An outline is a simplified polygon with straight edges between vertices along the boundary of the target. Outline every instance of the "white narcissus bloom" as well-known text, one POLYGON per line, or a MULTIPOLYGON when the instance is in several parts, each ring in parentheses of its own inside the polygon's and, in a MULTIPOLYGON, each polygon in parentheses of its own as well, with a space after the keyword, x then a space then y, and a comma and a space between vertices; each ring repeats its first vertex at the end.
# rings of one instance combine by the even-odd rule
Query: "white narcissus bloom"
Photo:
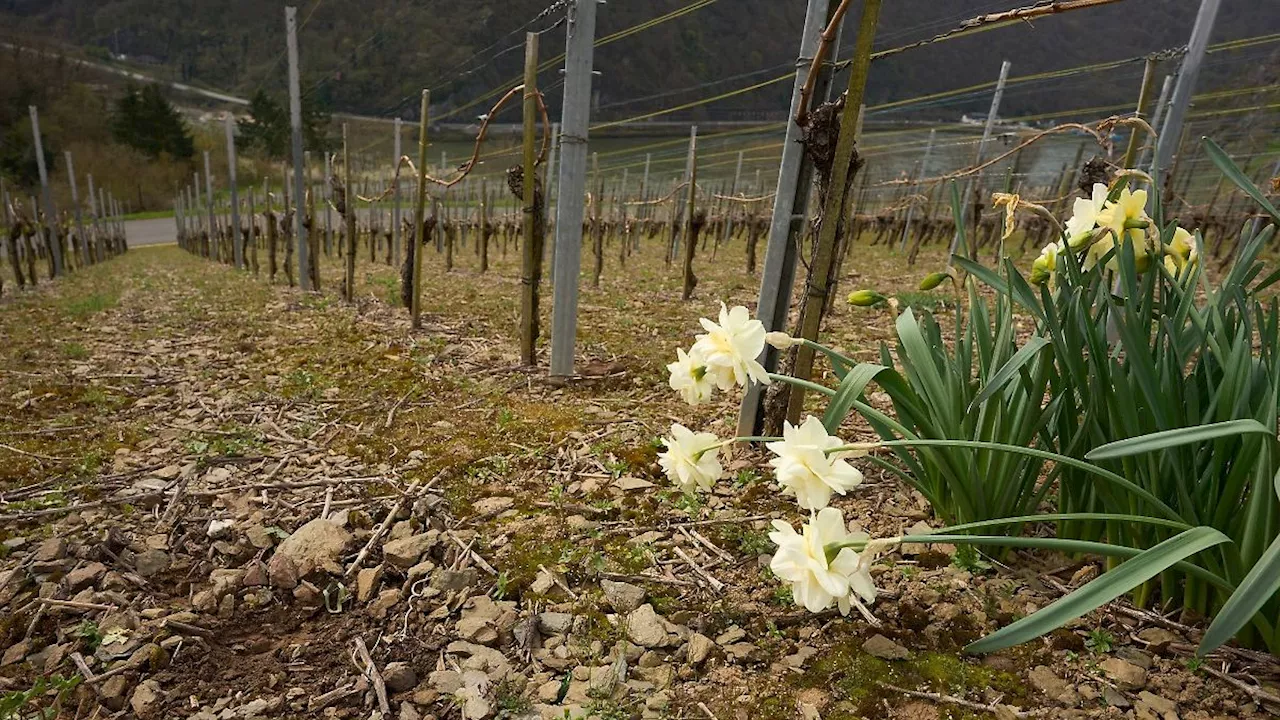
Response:
POLYGON ((1181 227, 1177 227, 1171 240, 1167 247, 1163 262, 1170 273, 1179 278, 1187 268, 1195 266, 1198 262, 1198 247, 1192 234, 1181 227))
POLYGON ((793 596, 797 604, 812 612, 819 612, 836 603, 842 614, 848 614, 853 594, 868 602, 873 602, 877 594, 865 563, 852 548, 842 548, 829 559, 826 546, 860 537, 848 532, 841 511, 834 508, 825 508, 816 513, 798 534, 790 525, 780 520, 773 521, 774 531, 768 536, 778 547, 769 567, 778 577, 790 584, 793 596))
MULTIPOLYGON (((1108 204, 1098 215, 1097 220, 1098 226, 1110 229, 1115 235, 1109 234, 1091 246, 1085 261, 1086 269, 1090 268, 1115 246, 1115 239, 1122 238, 1131 243, 1138 272, 1145 270, 1149 261, 1149 256, 1146 244, 1146 230, 1142 228, 1125 228, 1127 222, 1152 222, 1145 212, 1147 191, 1142 189, 1134 191, 1124 188, 1115 202, 1108 204)), ((1107 268, 1115 271, 1119 268, 1118 251, 1107 264, 1107 268)))
POLYGON ((695 406, 710 399, 713 393, 714 386, 707 372, 706 361, 697 350, 687 353, 682 349, 677 349, 677 361, 667 365, 670 375, 669 384, 672 389, 677 391, 686 402, 695 406))
POLYGON ((661 439, 667 450, 658 456, 660 465, 669 479, 687 494, 699 490, 708 491, 724 472, 718 458, 722 442, 713 433, 696 433, 676 422, 671 429, 671 437, 661 439))
POLYGON ((827 450, 846 444, 839 438, 828 434, 819 419, 810 415, 799 427, 784 422, 783 441, 767 443, 767 448, 778 456, 770 460, 785 494, 794 494, 800 507, 809 510, 818 510, 827 506, 833 493, 843 494, 861 484, 864 476, 843 459, 845 452, 827 454, 827 450))
POLYGON ((1098 215, 1103 210, 1108 193, 1108 187, 1101 183, 1095 183, 1090 198, 1079 198, 1075 200, 1073 207, 1073 216, 1066 222, 1065 229, 1068 241, 1072 249, 1079 249, 1092 233, 1098 223, 1098 215))
POLYGON ((718 324, 705 318, 699 319, 707 333, 698 336, 691 352, 699 353, 707 362, 707 372, 716 386, 725 391, 735 384, 745 386, 750 380, 768 385, 769 379, 767 373, 757 360, 764 350, 766 330, 761 322, 750 317, 749 311, 744 306, 736 306, 729 310, 722 302, 718 324))

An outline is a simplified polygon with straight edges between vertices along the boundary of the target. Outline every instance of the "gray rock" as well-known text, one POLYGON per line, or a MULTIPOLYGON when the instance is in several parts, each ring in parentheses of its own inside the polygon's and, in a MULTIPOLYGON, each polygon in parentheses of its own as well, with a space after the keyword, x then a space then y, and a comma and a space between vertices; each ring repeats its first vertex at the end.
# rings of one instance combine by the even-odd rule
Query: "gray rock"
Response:
POLYGON ((806 646, 800 646, 794 654, 787 656, 782 659, 783 664, 793 668, 802 669, 807 665, 809 661, 818 651, 814 648, 806 646))
POLYGON ((418 682, 417 674, 407 662, 392 662, 387 664, 381 672, 387 689, 394 693, 404 692, 416 686, 418 682))
POLYGON ((7 647, 2 655, 0 655, 0 667, 12 665, 19 663, 31 652, 34 646, 32 640, 22 640, 7 647))
POLYGON ((331 520, 316 518, 305 524, 281 543, 272 558, 272 564, 278 562, 277 558, 287 558, 296 566, 298 577, 305 577, 318 570, 340 575, 342 568, 338 562, 352 540, 352 535, 331 520))
POLYGON ((130 706, 135 714, 140 718, 147 718, 155 716, 159 713, 161 704, 164 698, 163 690, 158 682, 153 679, 148 679, 139 684, 134 690, 129 701, 130 706))
POLYGON ((381 564, 373 568, 363 568, 358 572, 356 580, 356 601, 362 604, 368 602, 373 596, 381 580, 383 573, 383 567, 381 564))
POLYGON ((605 579, 600 584, 605 598, 613 609, 620 613, 631 613, 640 607, 644 600, 646 593, 642 587, 623 582, 617 582, 605 579))
POLYGON ((35 550, 33 556, 34 562, 51 562, 63 559, 67 556, 67 544, 64 539, 55 537, 47 539, 40 543, 35 550))
POLYGON ((128 682, 123 675, 115 675, 102 682, 98 689, 99 702, 111 711, 119 711, 123 709, 126 703, 126 697, 128 693, 128 682))
POLYGON ((1167 719, 1176 719, 1178 716, 1176 703, 1165 698, 1144 690, 1138 694, 1137 701, 1137 708, 1140 712, 1144 706, 1150 709, 1154 714, 1167 719))
POLYGON ((399 603, 402 597, 401 589, 395 588, 391 588, 381 592, 376 599, 369 605, 368 612, 371 616, 377 619, 381 619, 385 618, 390 609, 399 603))
POLYGON ((93 562, 69 572, 62 581, 71 592, 77 592, 98 582, 107 572, 106 566, 98 562, 93 562))
POLYGON ((686 648, 686 660, 693 665, 698 665, 705 661, 715 649, 716 645, 711 639, 700 633, 693 633, 689 638, 686 648))
POLYGON ((245 536, 253 547, 260 549, 264 549, 272 547, 275 543, 275 539, 269 530, 260 524, 255 524, 246 528, 244 532, 245 536))
POLYGON ((268 575, 270 583, 274 587, 286 590, 291 590, 299 586, 300 574, 297 564, 288 556, 277 554, 270 559, 268 566, 268 575))
POLYGON ((157 549, 150 549, 137 554, 134 561, 136 573, 145 578, 149 578, 164 572, 171 566, 171 559, 168 553, 157 549))
POLYGON ((1151 655, 1129 646, 1122 646, 1116 649, 1115 654, 1118 657, 1145 670, 1150 670, 1153 664, 1153 660, 1151 655))
POLYGON ((425 553, 439 541, 439 532, 434 530, 389 542, 383 546, 383 555, 386 562, 398 568, 405 569, 413 567, 425 553))
POLYGON ((1049 667, 1041 665, 1033 668, 1028 675, 1028 679, 1032 686, 1051 699, 1059 701, 1069 705, 1074 705, 1078 699, 1077 693, 1073 686, 1053 672, 1049 667))
POLYGON ((887 660, 904 660, 909 658, 909 652, 905 647, 882 635, 877 634, 865 641, 861 649, 874 657, 887 660))
POLYGON ((572 626, 574 617, 571 613, 545 612, 537 615, 538 628, 543 634, 554 635, 561 634, 569 631, 572 626))
POLYGON ((438 670, 432 672, 428 677, 428 684, 434 689, 442 695, 451 695, 462 687, 462 673, 452 670, 438 670))
POLYGON ((745 642, 741 642, 728 645, 723 647, 726 654, 730 657, 739 662, 759 662, 765 660, 765 653, 753 643, 745 642))
POLYGON ((478 580, 478 575, 476 570, 471 567, 461 571, 446 570, 442 569, 433 574, 429 586, 434 589, 444 593, 458 592, 474 586, 478 580))
POLYGON ((226 538, 230 535, 235 523, 233 519, 213 519, 207 528, 206 533, 209 538, 214 540, 226 538))
POLYGON ((716 639, 717 644, 726 645, 736 643, 742 640, 746 637, 746 631, 737 625, 733 625, 720 635, 716 639))
POLYGON ((1122 688, 1133 690, 1141 689, 1145 686, 1147 673, 1144 669, 1118 657, 1111 657, 1099 664, 1099 668, 1122 688))
POLYGON ((1120 709, 1125 709, 1131 707, 1131 702, 1123 693, 1108 685, 1103 685, 1101 694, 1103 700, 1108 706, 1120 709))
POLYGON ((654 610, 651 604, 644 604, 627 616, 626 621, 626 631, 629 638, 638 645, 649 648, 662 646, 667 641, 667 631, 664 623, 654 610))

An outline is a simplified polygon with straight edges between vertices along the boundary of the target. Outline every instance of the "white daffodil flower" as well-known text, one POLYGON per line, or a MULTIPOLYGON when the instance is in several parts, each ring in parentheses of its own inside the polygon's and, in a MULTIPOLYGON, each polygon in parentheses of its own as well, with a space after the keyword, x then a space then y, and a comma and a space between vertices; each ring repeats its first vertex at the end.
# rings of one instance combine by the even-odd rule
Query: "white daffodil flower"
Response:
POLYGON ((660 466, 671 481, 686 493, 692 493, 699 490, 708 492, 723 473, 718 454, 723 443, 713 433, 696 433, 676 422, 671 429, 671 436, 661 439, 667 449, 658 456, 660 466))
POLYGON ((699 320, 708 333, 699 335, 691 351, 698 353, 705 359, 708 374, 716 386, 726 391, 735 384, 745 386, 750 380, 768 385, 769 379, 767 373, 757 360, 764 350, 766 330, 761 322, 750 317, 749 311, 743 305, 729 309, 722 302, 718 324, 705 318, 699 320))
POLYGON ((1065 223, 1065 229, 1068 241, 1072 249, 1078 249, 1084 244, 1098 224, 1098 215, 1103 211, 1108 193, 1107 185, 1100 183, 1095 183, 1090 198, 1079 198, 1075 200, 1073 207, 1073 216, 1065 223))
POLYGON ((867 566, 853 549, 846 547, 831 555, 826 551, 829 545, 859 538, 847 531, 841 510, 826 507, 817 513, 797 533, 790 525, 780 520, 773 521, 774 530, 768 537, 779 547, 770 564, 771 571, 784 581, 790 583, 793 597, 799 606, 816 613, 837 604, 842 614, 848 614, 855 596, 869 603, 875 599, 876 591, 867 566))
MULTIPOLYGON (((1147 232, 1145 227, 1132 227, 1142 223, 1150 224, 1151 220, 1145 213, 1147 190, 1131 191, 1126 187, 1121 192, 1116 201, 1108 204, 1097 216, 1098 226, 1110 229, 1114 234, 1109 234, 1091 247, 1085 261, 1086 270, 1094 265, 1114 246, 1116 238, 1122 238, 1132 244, 1137 271, 1144 271, 1148 265, 1149 257, 1146 241, 1147 232)), ((1107 264, 1107 268, 1114 271, 1119 267, 1117 252, 1107 264)))
POLYGON ((688 403, 695 406, 710 399, 714 390, 714 385, 707 371, 706 362, 696 347, 693 352, 687 353, 682 349, 677 349, 677 361, 666 366, 670 373, 669 384, 688 403))
POLYGON ((863 482, 863 475, 843 459, 845 452, 827 454, 827 450, 846 444, 840 438, 828 434, 819 419, 810 415, 799 427, 788 422, 784 424, 783 441, 767 443, 767 448, 778 456, 770 461, 785 494, 794 494, 801 508, 809 510, 819 510, 827 506, 833 493, 844 494, 863 482))

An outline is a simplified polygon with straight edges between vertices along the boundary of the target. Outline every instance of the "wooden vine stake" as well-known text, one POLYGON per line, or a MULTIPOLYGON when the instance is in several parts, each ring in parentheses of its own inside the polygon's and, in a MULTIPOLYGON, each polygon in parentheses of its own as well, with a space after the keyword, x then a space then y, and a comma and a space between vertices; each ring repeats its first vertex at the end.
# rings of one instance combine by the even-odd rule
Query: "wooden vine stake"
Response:
POLYGON ((698 239, 699 221, 695 217, 695 211, 697 192, 697 125, 691 127, 688 154, 688 165, 689 169, 688 178, 688 192, 683 263, 683 278, 682 301, 690 300, 697 281, 693 268, 693 260, 698 239))
POLYGON ((412 328, 421 329, 421 310, 420 297, 422 249, 426 239, 425 222, 426 175, 427 159, 427 134, 429 118, 429 90, 423 89, 421 97, 416 197, 415 204, 414 232, 411 238, 412 277, 411 300, 410 304, 411 310, 412 328))
MULTIPOLYGON (((850 71, 847 91, 841 113, 840 128, 812 264, 810 268, 799 321, 799 337, 811 340, 817 340, 830 281, 829 274, 833 264, 838 233, 845 207, 855 154, 855 137, 870 65, 871 52, 882 0, 865 0, 850 71)), ((812 373, 814 354, 809 345, 797 348, 792 374, 797 378, 809 379, 812 373)), ((793 422, 798 422, 803 406, 804 390, 795 386, 789 394, 787 417, 793 422)))
POLYGON ((347 250, 345 258, 345 281, 343 291, 343 297, 348 302, 353 302, 354 296, 355 263, 357 251, 355 205, 356 195, 351 175, 349 152, 348 131, 348 126, 345 122, 342 129, 343 145, 343 183, 345 190, 345 206, 343 216, 347 238, 347 250))
POLYGON ((523 364, 533 366, 536 361, 536 342, 538 335, 538 287, 540 276, 542 230, 538 221, 539 204, 537 196, 535 164, 536 160, 535 147, 537 112, 537 80, 538 33, 526 33, 526 49, 523 94, 523 148, 522 179, 523 225, 520 335, 521 357, 523 364))

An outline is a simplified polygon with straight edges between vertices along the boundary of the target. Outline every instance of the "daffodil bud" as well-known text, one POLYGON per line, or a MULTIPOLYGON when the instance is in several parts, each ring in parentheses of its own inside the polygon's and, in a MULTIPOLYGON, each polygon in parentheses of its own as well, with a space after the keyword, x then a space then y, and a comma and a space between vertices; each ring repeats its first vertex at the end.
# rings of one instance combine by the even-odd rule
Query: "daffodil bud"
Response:
POLYGON ((1050 243, 1042 249, 1041 255, 1033 263, 1029 280, 1033 285, 1039 285, 1051 279, 1053 272, 1056 268, 1058 255, 1061 251, 1061 245, 1057 243, 1050 243))
POLYGON ((859 290, 851 293, 848 297, 848 302, 853 305, 860 307, 870 307, 879 304, 887 298, 874 290, 859 290))
POLYGON ((923 278, 918 287, 922 291, 929 291, 935 289, 945 280, 952 277, 949 272, 943 271, 928 274, 923 278))
POLYGON ((765 342, 776 349, 785 351, 792 347, 802 345, 804 340, 794 338, 783 332, 774 331, 766 333, 765 338, 765 342))

